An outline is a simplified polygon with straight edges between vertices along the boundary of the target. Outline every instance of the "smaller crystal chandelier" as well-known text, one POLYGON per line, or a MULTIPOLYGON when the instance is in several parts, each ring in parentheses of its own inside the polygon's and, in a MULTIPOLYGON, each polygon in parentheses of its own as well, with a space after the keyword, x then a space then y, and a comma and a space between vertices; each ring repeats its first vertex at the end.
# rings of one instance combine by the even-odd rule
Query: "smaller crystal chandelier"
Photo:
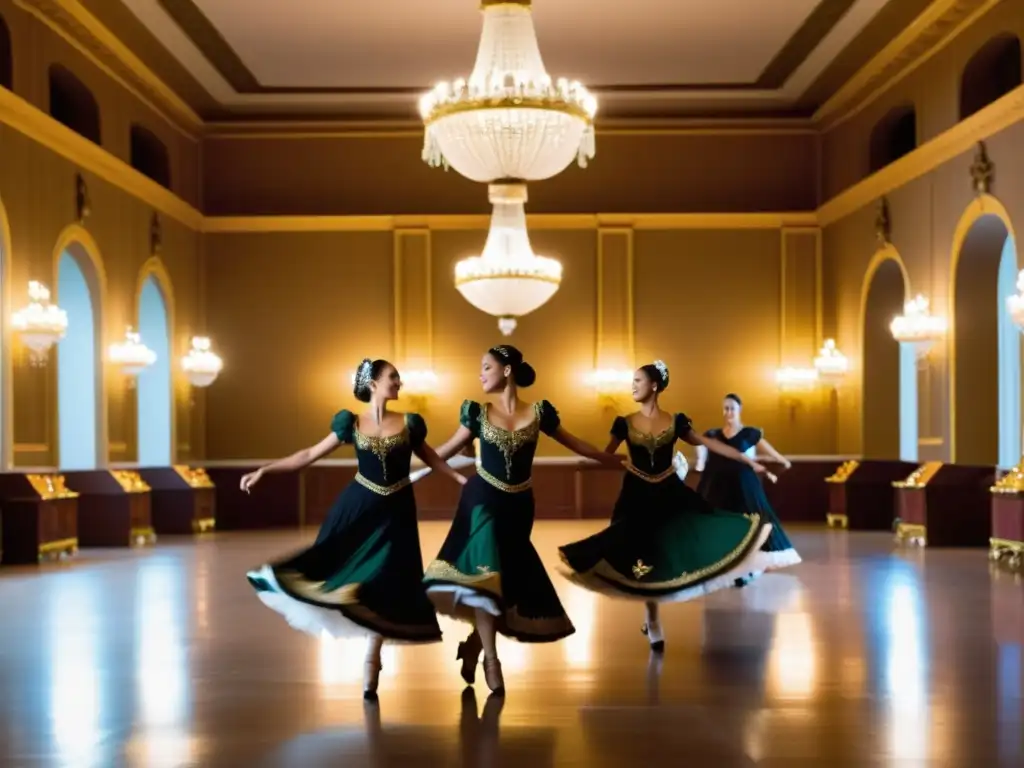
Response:
POLYGON ((401 373, 402 393, 414 398, 424 398, 436 394, 438 383, 438 376, 431 370, 409 370, 401 373))
POLYGON ((68 325, 67 313, 56 305, 50 304, 50 290, 38 281, 30 281, 28 286, 29 304, 24 308, 14 313, 12 317, 13 328, 30 351, 33 363, 39 363, 45 360, 50 348, 64 338, 68 325))
POLYGON ((894 318, 890 326, 891 333, 896 341, 902 344, 909 344, 914 346, 919 356, 925 356, 936 341, 940 340, 945 335, 947 326, 945 318, 933 316, 929 309, 929 301, 922 295, 918 294, 915 298, 905 303, 903 315, 894 318))
POLYGON ((818 355, 814 361, 814 367, 822 379, 834 380, 843 378, 848 371, 848 359, 837 348, 834 339, 826 339, 818 355))
POLYGON ((594 390, 597 396, 599 403, 606 407, 616 408, 632 402, 631 389, 634 373, 632 369, 622 369, 604 368, 591 371, 585 376, 585 383, 594 390))
POLYGON ((525 184, 491 184, 489 188, 489 198, 493 206, 491 224, 482 254, 459 261, 455 267, 455 286, 467 301, 479 310, 498 317, 499 330, 506 336, 511 335, 517 324, 516 319, 532 312, 547 302, 558 291, 562 276, 562 265, 556 260, 535 255, 530 244, 524 206, 527 199, 527 190, 525 184))
POLYGON ((819 380, 819 371, 815 368, 784 367, 777 370, 775 375, 777 383, 782 390, 787 391, 813 388, 819 380))
POLYGON ((1018 275, 1017 284, 1017 294, 1007 298, 1006 305, 1012 320, 1023 333, 1024 331, 1024 270, 1021 270, 1018 275))
POLYGON ((203 388, 210 386, 217 378, 223 367, 222 359, 218 355, 211 351, 211 340, 207 337, 193 337, 191 341, 191 348, 188 354, 182 358, 181 365, 191 386, 203 388))
POLYGON ((111 345, 109 349, 109 358, 111 362, 118 366, 123 374, 130 377, 134 377, 156 362, 157 354, 142 343, 139 335, 129 326, 126 331, 124 341, 111 345))

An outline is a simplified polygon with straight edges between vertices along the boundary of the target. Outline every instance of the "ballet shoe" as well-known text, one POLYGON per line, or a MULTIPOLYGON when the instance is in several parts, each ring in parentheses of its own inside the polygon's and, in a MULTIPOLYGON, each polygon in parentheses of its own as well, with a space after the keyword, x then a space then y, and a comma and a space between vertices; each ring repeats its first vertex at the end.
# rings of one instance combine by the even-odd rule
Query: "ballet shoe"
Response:
POLYGON ((474 631, 467 639, 459 644, 456 658, 462 662, 460 673, 464 681, 469 685, 475 684, 475 674, 482 648, 482 644, 478 634, 474 631))
POLYGON ((643 624, 641 632, 647 636, 649 641, 651 650, 657 653, 663 652, 664 648, 664 636, 659 622, 652 622, 643 624))
POLYGON ((378 697, 377 692, 380 672, 382 669, 382 663, 379 659, 367 659, 365 663, 364 672, 364 691, 363 696, 366 701, 376 701, 378 697))
POLYGON ((493 695, 498 696, 503 696, 505 692, 503 677, 500 661, 496 658, 491 659, 485 658, 483 662, 483 666, 486 682, 493 695))

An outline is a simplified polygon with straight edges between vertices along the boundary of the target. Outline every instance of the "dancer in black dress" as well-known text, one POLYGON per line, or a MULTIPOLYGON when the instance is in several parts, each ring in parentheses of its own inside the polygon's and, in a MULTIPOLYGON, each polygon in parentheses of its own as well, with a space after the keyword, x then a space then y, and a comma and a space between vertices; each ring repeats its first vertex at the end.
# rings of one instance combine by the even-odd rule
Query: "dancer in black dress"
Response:
MULTIPOLYGON (((763 546, 759 562, 761 566, 737 581, 737 586, 742 586, 765 570, 773 570, 798 564, 802 560, 782 527, 767 498, 761 480, 744 464, 711 455, 700 455, 698 459, 698 469, 703 469, 697 491, 713 506, 744 514, 757 514, 772 524, 772 533, 763 546)), ((731 393, 725 396, 723 403, 724 427, 706 431, 705 437, 718 440, 752 457, 761 452, 788 469, 792 464, 766 440, 761 429, 744 425, 741 418, 742 402, 738 395, 731 393)))
POLYGON ((439 642, 441 634, 433 608, 422 585, 423 570, 415 501, 409 471, 413 453, 433 469, 464 485, 467 479, 446 464, 425 441, 427 426, 419 414, 389 412, 385 404, 397 398, 401 383, 398 371, 387 360, 364 360, 357 370, 354 392, 357 399, 371 407, 361 416, 344 409, 333 418, 330 434, 317 444, 242 477, 241 489, 248 493, 266 473, 298 471, 331 453, 342 444, 355 444, 359 472, 341 493, 329 513, 313 546, 288 558, 249 572, 248 577, 263 603, 284 616, 292 626, 318 637, 325 632, 335 637, 362 635, 369 637, 364 680, 364 697, 375 699, 381 666, 380 653, 384 640, 418 643, 439 642))
POLYGON ((538 643, 557 641, 575 631, 531 542, 534 513, 531 472, 540 432, 549 436, 576 453, 619 468, 622 458, 610 456, 565 431, 555 407, 545 400, 530 404, 519 401, 518 390, 534 384, 535 372, 515 347, 505 345, 492 348, 483 357, 480 378, 485 393, 499 396, 494 404, 466 400, 461 407, 459 430, 438 452, 443 459, 455 454, 475 438, 479 440, 477 472, 464 487, 450 531, 435 560, 426 569, 425 579, 429 596, 440 613, 475 625, 468 639, 459 645, 458 657, 462 662, 461 675, 468 684, 473 684, 481 650, 486 681, 492 692, 504 692, 504 681, 496 650, 496 632, 523 642, 538 643))
POLYGON ((656 653, 664 649, 664 635, 659 621, 658 602, 688 601, 732 585, 738 577, 748 573, 772 527, 757 514, 737 514, 712 508, 681 480, 672 452, 678 440, 703 447, 748 469, 751 474, 764 471, 761 466, 729 445, 697 435, 687 415, 661 412, 657 398, 669 385, 669 370, 661 360, 640 368, 634 373, 633 396, 641 410, 627 417, 616 417, 606 451, 613 454, 622 442, 628 443, 629 462, 610 525, 595 535, 560 548, 563 564, 568 567, 567 578, 589 590, 646 602, 647 620, 642 629, 656 653))

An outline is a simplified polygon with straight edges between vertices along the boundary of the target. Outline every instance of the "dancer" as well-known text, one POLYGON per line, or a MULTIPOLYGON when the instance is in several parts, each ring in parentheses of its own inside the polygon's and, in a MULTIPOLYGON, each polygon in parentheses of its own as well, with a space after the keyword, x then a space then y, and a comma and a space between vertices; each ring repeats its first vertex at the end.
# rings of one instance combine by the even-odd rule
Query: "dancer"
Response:
POLYGON ((396 399, 402 384, 398 370, 386 360, 364 360, 357 369, 353 394, 371 407, 361 416, 344 409, 333 418, 330 434, 317 444, 243 476, 240 488, 248 494, 266 473, 297 471, 328 455, 342 444, 354 444, 359 471, 332 506, 313 546, 279 562, 249 572, 248 578, 264 604, 283 615, 293 627, 319 637, 324 631, 335 637, 361 635, 369 637, 364 680, 364 698, 375 700, 381 666, 380 653, 384 640, 423 643, 439 641, 441 634, 432 605, 425 595, 415 499, 409 473, 412 454, 462 485, 467 480, 443 461, 425 441, 428 428, 419 414, 388 412, 387 403, 396 399))
MULTIPOLYGON (((760 480, 747 465, 704 454, 698 456, 698 470, 703 470, 697 490, 712 506, 744 514, 756 514, 772 524, 772 532, 763 546, 762 569, 755 570, 738 580, 736 586, 743 586, 765 570, 772 570, 799 564, 801 559, 782 527, 768 500, 760 480)), ((791 462, 778 452, 764 437, 762 429, 743 425, 741 416, 742 402, 738 395, 730 393, 723 400, 724 427, 706 431, 705 437, 721 441, 753 458, 758 452, 763 453, 787 469, 791 468, 791 462)))
POLYGON ((732 585, 736 578, 750 572, 759 550, 772 529, 758 514, 743 515, 713 509, 680 479, 672 453, 677 440, 697 445, 747 466, 753 472, 765 472, 761 466, 732 447, 696 434, 687 415, 663 413, 658 404, 659 395, 669 386, 669 369, 659 360, 634 372, 632 399, 640 404, 639 412, 614 419, 606 452, 614 453, 622 442, 626 442, 630 459, 609 527, 592 536, 559 548, 568 579, 592 591, 645 602, 647 617, 642 629, 655 653, 664 650, 664 635, 659 621, 658 602, 691 600, 732 585))
POLYGON ((621 457, 610 457, 564 430, 556 409, 547 400, 529 404, 519 400, 518 390, 534 384, 535 372, 516 348, 506 345, 492 348, 483 357, 480 378, 485 393, 499 396, 494 404, 466 400, 461 407, 459 430, 438 452, 443 459, 453 455, 475 438, 479 440, 477 472, 464 487, 451 529, 435 560, 426 568, 427 593, 440 613, 474 624, 475 629, 459 647, 457 658, 462 661, 461 674, 467 684, 473 684, 481 650, 487 686, 495 693, 504 693, 504 681, 495 646, 496 632, 523 642, 540 643, 557 641, 575 631, 530 540, 534 517, 534 500, 531 487, 531 470, 540 432, 545 433, 574 452, 612 466, 621 466, 621 457))

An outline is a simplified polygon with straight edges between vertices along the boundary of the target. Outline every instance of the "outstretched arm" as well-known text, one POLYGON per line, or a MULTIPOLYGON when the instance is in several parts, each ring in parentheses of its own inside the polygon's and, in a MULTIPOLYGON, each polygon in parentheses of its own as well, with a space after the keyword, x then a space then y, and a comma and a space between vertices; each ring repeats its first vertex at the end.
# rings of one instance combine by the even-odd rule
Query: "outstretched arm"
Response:
MULTIPOLYGON (((593 459, 606 466, 620 468, 626 457, 607 450, 603 452, 572 434, 559 424, 556 430, 550 433, 551 437, 570 450, 581 456, 593 459)), ((619 441, 613 439, 608 448, 617 448, 619 441)))
POLYGON ((745 454, 718 440, 700 435, 691 428, 682 438, 685 442, 698 447, 702 446, 708 450, 730 459, 746 464, 759 473, 766 472, 762 466, 745 454))
POLYGON ((781 454, 766 440, 762 438, 756 446, 776 462, 780 464, 786 469, 791 468, 792 464, 786 457, 781 454))
POLYGON ((459 425, 459 427, 449 440, 436 449, 437 456, 444 462, 461 451, 472 441, 473 437, 472 433, 467 427, 459 425))
POLYGON ((336 434, 333 432, 315 445, 301 450, 287 457, 274 461, 242 477, 240 484, 240 489, 247 493, 266 474, 301 470, 333 452, 339 446, 341 442, 336 434))
POLYGON ((444 460, 439 455, 430 445, 424 442, 415 450, 415 454, 429 467, 434 471, 447 476, 456 482, 460 485, 465 485, 467 478, 463 475, 455 470, 444 460))

